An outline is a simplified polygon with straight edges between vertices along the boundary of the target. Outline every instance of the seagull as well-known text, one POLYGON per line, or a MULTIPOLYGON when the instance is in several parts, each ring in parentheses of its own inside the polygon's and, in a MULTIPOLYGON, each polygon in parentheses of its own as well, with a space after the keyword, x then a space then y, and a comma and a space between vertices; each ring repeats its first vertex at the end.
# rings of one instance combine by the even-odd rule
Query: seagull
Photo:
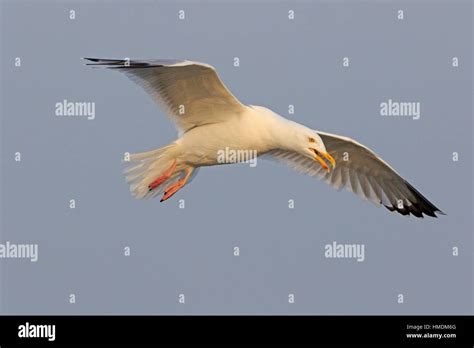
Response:
POLYGON ((153 98, 177 126, 178 138, 166 146, 146 152, 130 154, 125 176, 133 196, 137 198, 150 198, 162 194, 161 202, 167 200, 191 181, 201 167, 229 163, 218 159, 218 152, 227 149, 254 151, 258 157, 277 160, 300 172, 324 181, 338 190, 345 188, 364 199, 403 215, 413 215, 422 219, 423 214, 433 217, 443 213, 403 178, 387 163, 367 147, 348 137, 317 131, 281 116, 266 107, 242 104, 227 88, 211 65, 187 60, 141 60, 85 58, 88 65, 116 70, 123 73, 140 86, 153 98))

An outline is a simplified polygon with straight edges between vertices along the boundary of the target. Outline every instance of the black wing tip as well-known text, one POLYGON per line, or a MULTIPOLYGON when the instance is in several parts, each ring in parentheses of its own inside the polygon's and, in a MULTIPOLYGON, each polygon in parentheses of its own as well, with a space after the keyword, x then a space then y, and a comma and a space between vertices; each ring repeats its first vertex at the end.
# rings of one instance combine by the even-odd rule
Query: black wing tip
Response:
POLYGON ((86 60, 94 63, 86 63, 89 64, 114 64, 126 62, 125 61, 124 59, 115 59, 101 58, 83 57, 81 58, 84 60, 86 60))
POLYGON ((87 57, 82 57, 83 60, 89 60, 87 61, 97 62, 105 60, 108 60, 106 59, 95 58, 87 57))
POLYGON ((417 202, 413 202, 413 206, 417 209, 421 210, 421 212, 429 216, 436 218, 439 217, 435 214, 442 215, 447 215, 443 212, 433 204, 426 198, 417 190, 410 184, 406 181, 405 182, 405 183, 411 192, 415 197, 417 202))
POLYGON ((85 65, 88 66, 94 66, 99 67, 97 66, 113 69, 125 69, 140 68, 159 67, 163 67, 166 65, 151 62, 147 61, 143 61, 127 59, 118 59, 98 58, 84 57, 81 59, 88 61, 85 65))
POLYGON ((438 218, 441 215, 448 215, 442 211, 438 209, 432 210, 426 209, 422 206, 415 203, 413 204, 409 206, 405 205, 404 206, 403 208, 399 208, 394 206, 390 206, 384 205, 386 208, 392 212, 396 212, 402 215, 403 215, 407 216, 412 215, 418 218, 424 218, 424 215, 429 216, 434 218, 438 218))
POLYGON ((87 66, 98 67, 110 68, 114 69, 119 68, 127 68, 131 66, 130 61, 122 59, 110 59, 96 58, 84 57, 81 59, 88 61, 85 65, 87 66))
POLYGON ((438 218, 438 215, 447 215, 434 205, 410 184, 406 181, 404 181, 407 187, 415 198, 411 205, 406 205, 404 204, 402 208, 395 206, 390 206, 384 205, 387 209, 393 212, 395 211, 403 215, 412 215, 418 218, 424 218, 424 215, 429 216, 434 218, 438 218))

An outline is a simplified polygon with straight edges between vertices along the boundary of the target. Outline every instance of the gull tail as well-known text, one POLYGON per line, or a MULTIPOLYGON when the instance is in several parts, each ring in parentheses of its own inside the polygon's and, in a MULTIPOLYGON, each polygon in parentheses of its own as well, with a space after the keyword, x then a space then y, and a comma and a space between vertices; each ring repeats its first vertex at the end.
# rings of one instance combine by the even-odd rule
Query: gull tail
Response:
POLYGON ((130 154, 130 161, 124 161, 128 167, 123 171, 127 181, 130 185, 130 190, 133 196, 138 199, 154 197, 163 192, 165 188, 178 181, 182 175, 182 169, 179 165, 175 166, 176 162, 175 155, 173 150, 176 144, 172 144, 150 151, 139 153, 130 154), (149 185, 156 181, 159 176, 164 178, 151 189, 149 185), (167 173, 166 177, 163 177, 164 173, 167 173))

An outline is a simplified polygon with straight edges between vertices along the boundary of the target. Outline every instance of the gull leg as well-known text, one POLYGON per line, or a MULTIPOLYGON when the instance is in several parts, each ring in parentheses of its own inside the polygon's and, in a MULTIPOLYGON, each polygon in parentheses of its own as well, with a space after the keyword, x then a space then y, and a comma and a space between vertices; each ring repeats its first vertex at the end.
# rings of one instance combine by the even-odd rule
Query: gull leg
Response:
POLYGON ((165 189, 164 195, 160 201, 161 202, 162 202, 168 199, 172 196, 184 186, 193 172, 193 168, 189 168, 185 169, 186 174, 184 178, 178 181, 172 185, 165 189))
POLYGON ((149 191, 151 191, 157 187, 170 178, 174 171, 176 167, 176 160, 174 160, 171 166, 159 177, 151 183, 148 186, 149 191))

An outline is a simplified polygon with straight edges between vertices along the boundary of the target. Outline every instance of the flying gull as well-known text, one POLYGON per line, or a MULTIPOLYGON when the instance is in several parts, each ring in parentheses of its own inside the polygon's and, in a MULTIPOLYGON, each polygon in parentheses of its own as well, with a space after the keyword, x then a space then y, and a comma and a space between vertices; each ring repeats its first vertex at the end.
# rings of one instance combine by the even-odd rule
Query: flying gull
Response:
POLYGON ((218 153, 225 148, 254 151, 259 156, 278 160, 301 172, 324 181, 337 189, 346 188, 362 198, 404 215, 412 214, 417 217, 445 214, 434 205, 405 180, 387 163, 368 148, 350 138, 314 130, 279 115, 265 107, 242 104, 225 86, 211 65, 185 60, 135 60, 84 58, 89 61, 88 65, 113 69, 122 72, 139 85, 163 108, 167 115, 175 122, 180 136, 169 145, 150 151, 130 155, 129 168, 124 172, 133 196, 137 198, 150 198, 163 193, 161 201, 167 200, 193 179, 200 167, 225 164, 218 160, 218 153))

